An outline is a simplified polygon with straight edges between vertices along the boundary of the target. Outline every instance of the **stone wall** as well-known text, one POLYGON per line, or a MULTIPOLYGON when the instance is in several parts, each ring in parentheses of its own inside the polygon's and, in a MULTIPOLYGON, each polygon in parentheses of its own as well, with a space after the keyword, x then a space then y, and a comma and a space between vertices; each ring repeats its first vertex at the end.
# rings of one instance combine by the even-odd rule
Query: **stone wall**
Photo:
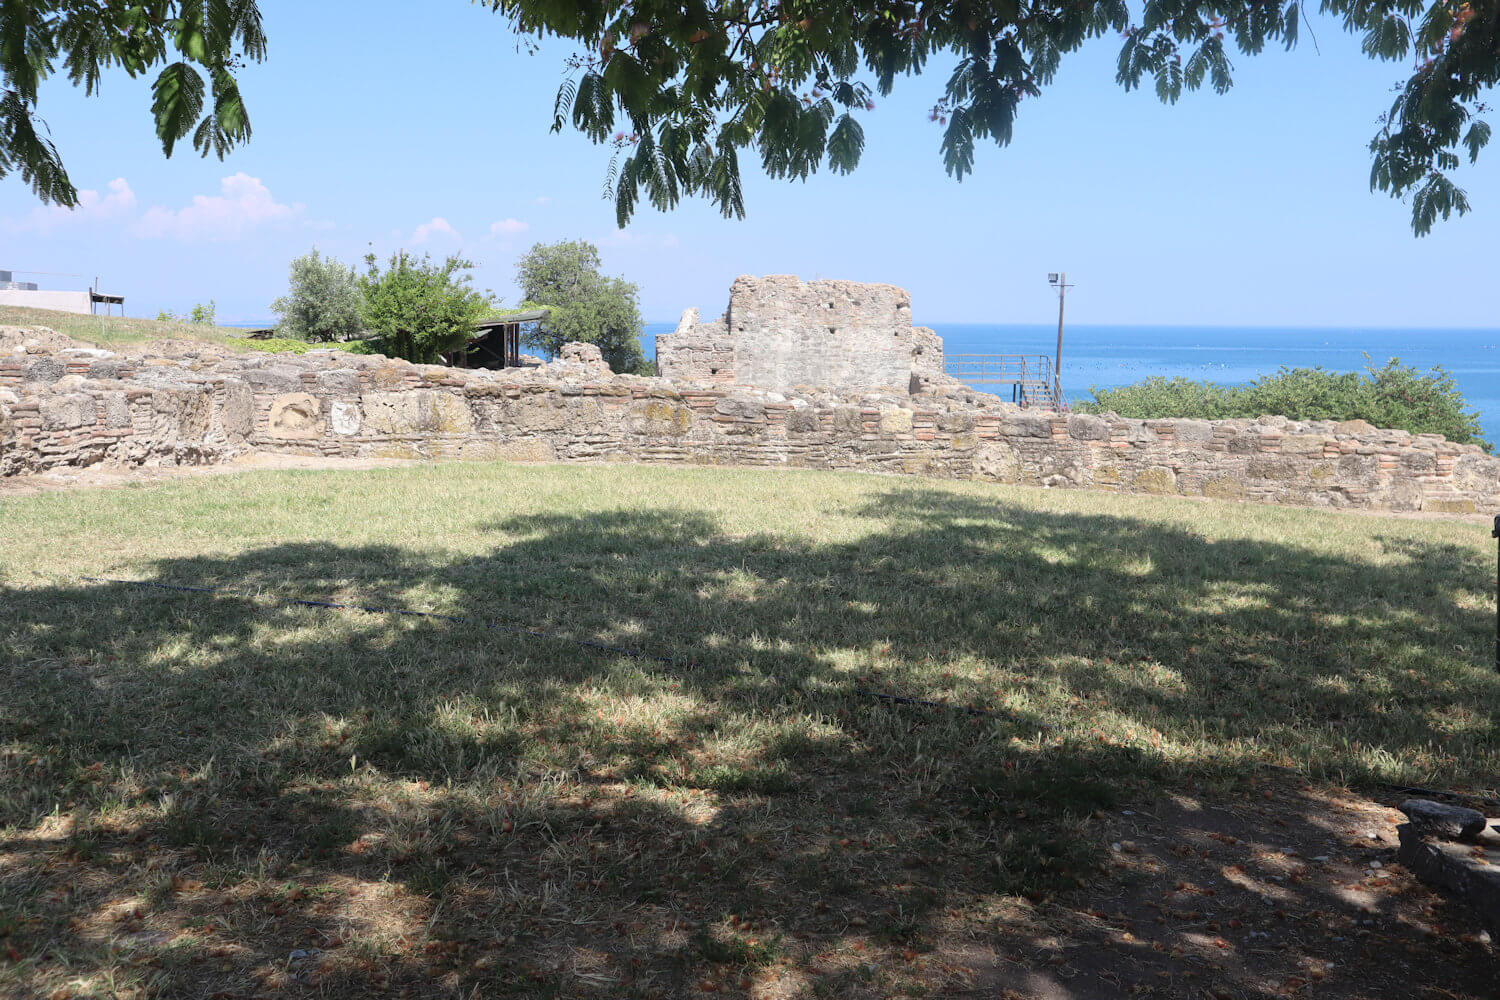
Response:
POLYGON ((932 330, 912 326, 910 295, 897 286, 832 280, 805 282, 792 275, 759 277, 741 276, 732 284, 727 312, 715 322, 702 323, 696 308, 685 311, 676 332, 657 336, 657 360, 661 376, 676 382, 737 384, 777 390, 834 385, 848 391, 871 390, 907 392, 914 374, 942 375, 942 342, 932 330))
POLYGON ((1500 460, 1436 436, 1375 429, 1361 422, 1139 420, 1021 411, 990 396, 945 385, 932 392, 788 393, 725 385, 678 386, 661 379, 611 375, 590 347, 569 348, 562 361, 537 368, 496 372, 456 370, 323 350, 300 356, 197 354, 124 360, 101 352, 44 352, 0 357, 0 476, 104 462, 133 466, 214 463, 249 450, 321 455, 561 461, 621 461, 856 470, 1099 490, 1395 511, 1500 512, 1500 460))

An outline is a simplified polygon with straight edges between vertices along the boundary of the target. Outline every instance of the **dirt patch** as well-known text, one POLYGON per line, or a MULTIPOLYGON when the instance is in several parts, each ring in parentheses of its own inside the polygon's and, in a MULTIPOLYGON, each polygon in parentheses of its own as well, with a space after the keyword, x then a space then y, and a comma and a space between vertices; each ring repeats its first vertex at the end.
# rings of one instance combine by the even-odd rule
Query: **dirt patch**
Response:
POLYGON ((161 339, 138 343, 123 343, 110 345, 110 349, 122 356, 137 357, 179 357, 190 354, 199 356, 228 357, 240 353, 223 344, 210 341, 183 339, 161 339))
POLYGON ((419 460, 375 458, 352 458, 292 455, 260 452, 252 452, 227 462, 213 465, 162 467, 111 467, 102 465, 79 468, 62 468, 45 473, 0 478, 0 497, 21 496, 64 490, 121 487, 134 484, 150 484, 185 478, 229 474, 263 469, 354 470, 389 468, 425 464, 419 460))
POLYGON ((1120 811, 1105 818, 1111 879, 1040 904, 1017 901, 994 912, 998 932, 987 944, 946 950, 945 960, 975 969, 969 986, 983 996, 1083 999, 1128 996, 1230 998, 1305 996, 1395 1000, 1493 997, 1499 965, 1489 936, 1469 909, 1426 888, 1396 861, 1398 811, 1341 789, 1269 782, 1247 790, 1241 800, 1209 802, 1178 794, 1150 808, 1120 811))
MULTIPOLYGON (((0 844, 0 874, 32 873, 40 898, 53 899, 63 950, 109 941, 149 967, 165 959, 202 986, 201 995, 251 996, 297 987, 333 997, 366 996, 397 987, 411 997, 467 996, 508 981, 524 996, 539 984, 565 975, 578 996, 771 998, 921 996, 1064 1000, 1147 997, 1205 1000, 1298 997, 1356 1000, 1479 1000, 1495 996, 1496 952, 1465 909, 1429 891, 1396 864, 1393 810, 1340 789, 1261 785, 1239 798, 1210 801, 1181 796, 1099 817, 1103 833, 1118 837, 1096 884, 1044 899, 944 892, 938 918, 918 942, 900 939, 900 915, 873 909, 836 919, 713 919, 730 901, 696 898, 698 886, 663 884, 640 889, 651 899, 618 897, 607 867, 587 863, 573 875, 597 911, 588 921, 555 915, 508 831, 454 828, 428 875, 391 880, 389 866, 365 860, 380 853, 379 840, 342 833, 317 862, 261 875, 206 865, 191 849, 173 849, 142 833, 95 831, 83 839, 61 822, 0 844), (768 939, 782 942, 763 962, 754 948, 768 939), (481 877, 488 868, 504 864, 505 879, 481 877), (656 965, 660 977, 631 978, 656 965), (692 975, 672 974, 686 961, 692 975)), ((296 833, 279 827, 272 808, 261 817, 268 843, 296 833)), ((410 787, 425 803, 426 784, 410 787)))

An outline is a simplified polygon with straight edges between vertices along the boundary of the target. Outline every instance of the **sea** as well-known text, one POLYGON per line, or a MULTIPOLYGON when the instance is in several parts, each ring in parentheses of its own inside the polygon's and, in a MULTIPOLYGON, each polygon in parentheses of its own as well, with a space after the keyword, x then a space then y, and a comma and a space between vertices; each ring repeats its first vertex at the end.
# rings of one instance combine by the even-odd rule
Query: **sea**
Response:
MULTIPOLYGON (((1470 410, 1478 412, 1485 439, 1500 444, 1500 329, 1429 329, 1305 327, 1175 327, 1082 325, 1065 327, 1061 366, 1063 391, 1070 400, 1088 400, 1091 388, 1103 389, 1136 382, 1151 376, 1176 376, 1228 385, 1241 385, 1285 367, 1318 367, 1337 372, 1363 371, 1367 365, 1382 365, 1392 357, 1424 371, 1438 365, 1452 375, 1470 410)), ((961 323, 922 323, 943 337, 945 354, 1000 353, 1053 354, 1056 347, 1056 326, 961 323)), ((648 323, 642 347, 654 358, 656 333, 671 333, 676 323, 648 323)))

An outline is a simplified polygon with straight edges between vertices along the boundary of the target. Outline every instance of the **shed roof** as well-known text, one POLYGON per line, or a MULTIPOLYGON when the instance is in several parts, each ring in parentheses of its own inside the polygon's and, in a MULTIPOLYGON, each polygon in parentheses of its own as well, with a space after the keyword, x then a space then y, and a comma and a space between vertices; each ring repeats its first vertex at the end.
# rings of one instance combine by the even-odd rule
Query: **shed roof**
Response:
POLYGON ((489 330, 518 323, 532 322, 544 320, 550 315, 550 309, 543 309, 519 311, 485 318, 474 323, 476 330, 489 330))

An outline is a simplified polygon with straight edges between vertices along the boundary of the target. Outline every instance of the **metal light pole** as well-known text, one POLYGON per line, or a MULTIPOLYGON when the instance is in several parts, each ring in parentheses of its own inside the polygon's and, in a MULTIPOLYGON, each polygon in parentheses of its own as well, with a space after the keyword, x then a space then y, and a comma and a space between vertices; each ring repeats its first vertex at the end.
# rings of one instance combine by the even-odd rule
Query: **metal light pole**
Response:
POLYGON ((1063 339, 1065 298, 1067 288, 1073 287, 1066 282, 1066 272, 1048 273, 1049 283, 1057 289, 1059 296, 1059 313, 1056 349, 1054 364, 1054 390, 1055 402, 1057 406, 1062 407, 1062 394, 1060 382, 1061 372, 1061 355, 1063 339))

